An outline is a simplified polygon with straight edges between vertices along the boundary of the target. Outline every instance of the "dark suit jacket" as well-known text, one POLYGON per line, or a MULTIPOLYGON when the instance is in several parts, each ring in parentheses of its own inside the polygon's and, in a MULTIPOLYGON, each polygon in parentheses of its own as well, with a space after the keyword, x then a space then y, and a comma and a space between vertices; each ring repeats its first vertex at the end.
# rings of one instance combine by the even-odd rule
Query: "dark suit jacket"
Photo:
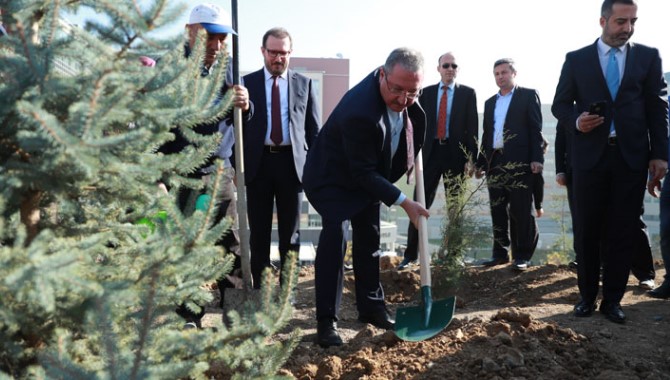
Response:
MULTIPOLYGON (((381 201, 388 205, 394 204, 402 192, 392 184, 406 172, 406 155, 400 154, 391 157, 391 141, 390 128, 386 120, 387 108, 380 92, 379 71, 374 71, 344 95, 319 133, 314 145, 308 153, 303 180, 304 191, 310 202, 323 217, 335 220, 347 220, 372 202, 381 201)), ((415 103, 408 108, 408 114, 413 124, 414 153, 418 153, 424 142, 426 121, 424 112, 419 103, 415 103)), ((404 129, 398 147, 398 153, 406 150, 404 129)))
MULTIPOLYGON (((542 149, 542 117, 539 96, 535 90, 516 86, 506 117, 503 129, 503 134, 505 139, 503 148, 504 152, 502 163, 516 163, 528 165, 532 162, 544 163, 544 157, 542 149)), ((497 99, 497 93, 485 102, 481 148, 477 164, 478 167, 488 170, 487 163, 490 163, 493 151, 494 123, 494 112, 497 99)), ((529 166, 523 169, 530 172, 529 166)))
POLYGON ((651 159, 668 160, 668 128, 666 90, 666 83, 663 77, 661 60, 657 49, 638 44, 629 43, 625 69, 616 98, 612 100, 600 65, 596 40, 593 44, 567 54, 562 70, 552 107, 553 115, 568 126, 567 130, 575 134, 573 141, 573 157, 579 157, 572 160, 573 167, 577 169, 588 170, 596 164, 606 149, 610 125, 613 118, 617 136, 617 143, 626 162, 633 170, 644 170, 651 159), (587 110, 592 102, 607 100, 605 123, 588 133, 582 133, 576 130, 576 120, 579 114, 587 110))
POLYGON ((571 126, 574 130, 575 125, 567 125, 563 122, 559 121, 556 126, 555 147, 555 159, 556 173, 563 173, 570 177, 572 171, 571 162, 570 162, 572 155, 572 133, 568 130, 571 126))
MULTIPOLYGON (((452 109, 450 116, 450 122, 449 139, 458 150, 461 145, 466 146, 466 151, 470 154, 474 161, 477 156, 477 148, 476 139, 478 136, 478 116, 475 90, 470 87, 456 83, 454 87, 452 109)), ((435 138, 437 131, 437 102, 439 87, 439 83, 425 88, 420 98, 420 102, 426 113, 426 138, 428 142, 435 138)), ((454 168, 458 168, 462 171, 466 161, 466 155, 458 155, 460 161, 456 163, 445 163, 444 169, 448 166, 454 168)), ((433 144, 425 144, 423 151, 423 156, 424 162, 429 158, 433 144)))
MULTIPOLYGON (((305 76, 289 69, 287 74, 288 80, 289 132, 294 159, 295 169, 299 179, 301 179, 308 149, 314 141, 318 132, 321 123, 318 98, 312 80, 305 76)), ((243 136, 244 141, 245 179, 246 183, 251 183, 256 177, 263 155, 267 125, 267 106, 264 70, 262 69, 244 76, 244 82, 250 94, 250 99, 256 106, 254 117, 245 124, 243 136)))

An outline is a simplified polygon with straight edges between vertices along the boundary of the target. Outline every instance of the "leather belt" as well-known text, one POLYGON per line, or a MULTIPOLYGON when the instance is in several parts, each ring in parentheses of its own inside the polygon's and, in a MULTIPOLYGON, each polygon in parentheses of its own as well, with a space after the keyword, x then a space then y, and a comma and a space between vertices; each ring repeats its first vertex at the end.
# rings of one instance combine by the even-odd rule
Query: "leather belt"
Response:
POLYGON ((292 151, 292 146, 290 145, 264 145, 264 151, 270 153, 278 153, 283 152, 292 151))
POLYGON ((616 146, 617 144, 617 137, 615 136, 609 136, 608 139, 608 145, 612 146, 616 146))

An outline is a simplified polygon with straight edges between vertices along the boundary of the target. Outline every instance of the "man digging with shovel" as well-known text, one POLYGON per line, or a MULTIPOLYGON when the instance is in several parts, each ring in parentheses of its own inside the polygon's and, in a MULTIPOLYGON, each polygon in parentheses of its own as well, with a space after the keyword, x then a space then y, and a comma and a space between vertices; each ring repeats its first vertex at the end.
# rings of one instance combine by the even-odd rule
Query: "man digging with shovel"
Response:
POLYGON ((424 142, 426 119, 423 109, 416 101, 420 94, 423 77, 423 57, 419 52, 406 48, 399 48, 391 52, 383 66, 378 68, 345 94, 324 125, 308 153, 304 169, 303 182, 306 195, 323 220, 315 264, 315 283, 317 330, 317 342, 321 347, 340 346, 343 342, 337 331, 338 313, 342 295, 344 273, 343 264, 348 230, 350 222, 353 230, 353 268, 356 286, 356 305, 359 313, 358 320, 386 330, 393 329, 395 323, 386 309, 383 290, 379 278, 380 221, 380 203, 401 205, 415 226, 420 216, 428 217, 429 213, 422 205, 403 194, 393 183, 407 173, 408 180, 412 178, 414 161, 424 142))

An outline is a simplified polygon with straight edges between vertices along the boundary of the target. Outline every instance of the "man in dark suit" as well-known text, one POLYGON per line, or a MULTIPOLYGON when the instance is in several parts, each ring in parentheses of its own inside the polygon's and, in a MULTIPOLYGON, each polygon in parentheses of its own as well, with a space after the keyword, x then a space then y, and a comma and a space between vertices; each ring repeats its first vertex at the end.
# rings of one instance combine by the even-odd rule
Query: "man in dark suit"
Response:
POLYGON ((635 238, 640 229, 640 213, 643 203, 645 183, 660 181, 667 169, 668 141, 666 86, 663 76, 661 59, 657 49, 629 42, 637 19, 637 2, 633 0, 605 0, 602 5, 600 21, 602 36, 592 44, 567 54, 562 70, 552 107, 553 115, 568 125, 567 130, 572 133, 573 151, 572 163, 574 204, 577 218, 575 237, 578 266, 578 283, 581 299, 573 311, 577 317, 589 317, 595 309, 599 286, 599 272, 602 263, 603 277, 601 312, 612 322, 625 323, 625 316, 620 303, 625 291, 635 247, 635 238), (602 113, 589 114, 590 104, 605 101, 602 113))
MULTIPOLYGON (((566 128, 575 127, 559 121, 557 124, 555 142, 556 183, 566 187, 569 207, 572 218, 573 232, 576 228, 576 220, 574 217, 576 211, 573 206, 572 179, 572 170, 570 162, 572 154, 571 151, 571 140, 573 136, 572 131, 566 131, 566 128)), ((642 207, 639 222, 640 229, 635 238, 635 248, 633 254, 631 265, 631 271, 639 281, 638 286, 646 290, 653 289, 655 273, 652 251, 646 224, 643 217, 644 211, 642 207)), ((569 263, 570 268, 576 269, 578 265, 576 260, 569 263)), ((576 248, 573 243, 573 247, 576 253, 576 248)), ((601 246, 601 250, 606 248, 601 246)))
POLYGON ((291 35, 283 28, 273 28, 264 33, 261 50, 264 58, 264 68, 244 76, 244 82, 249 91, 252 103, 257 104, 255 117, 245 124, 243 132, 245 176, 250 233, 251 269, 254 287, 259 289, 263 270, 271 266, 270 257, 271 237, 274 205, 276 200, 280 260, 283 267, 288 251, 300 251, 300 219, 302 203, 302 177, 307 151, 316 137, 321 123, 319 105, 314 84, 308 77, 288 69, 289 60, 292 49, 291 35))
POLYGON ((400 205, 407 213, 412 223, 417 223, 420 215, 428 216, 428 210, 408 197, 392 184, 406 173, 412 178, 414 158, 423 145, 426 121, 424 111, 416 100, 420 96, 423 76, 423 58, 419 52, 405 48, 398 48, 391 53, 383 66, 375 70, 345 94, 323 127, 308 154, 303 178, 306 194, 310 202, 322 217, 322 226, 315 263, 315 285, 317 328, 317 343, 324 347, 342 344, 336 325, 342 294, 344 271, 343 266, 349 222, 353 231, 353 268, 356 284, 356 304, 359 314, 359 321, 392 330, 395 322, 386 311, 383 289, 379 279, 380 222, 380 201, 388 205, 400 205))
MULTIPOLYGON (((426 87, 420 97, 420 101, 426 113, 426 142, 422 151, 423 156, 426 208, 430 208, 435 198, 440 181, 442 180, 448 205, 458 197, 465 174, 470 174, 472 162, 476 157, 477 152, 476 139, 478 135, 478 119, 476 94, 473 88, 454 82, 458 72, 458 65, 452 52, 448 52, 439 57, 437 69, 442 80, 437 84, 426 87)), ((418 236, 417 229, 410 223, 408 229, 408 238, 403 260, 398 267, 399 270, 405 269, 417 260, 418 236)), ((452 203, 448 214, 450 223, 457 223, 452 203)))
POLYGON ((514 259, 513 268, 520 271, 527 269, 535 249, 537 238, 537 226, 532 211, 531 173, 542 173, 544 158, 542 147, 542 119, 539 96, 535 90, 521 87, 515 85, 516 70, 512 59, 505 58, 494 62, 494 75, 500 91, 485 102, 483 129, 480 152, 477 163, 477 179, 486 173, 494 237, 492 258, 483 262, 486 267, 509 263, 508 249, 514 242, 512 255, 514 259), (512 219, 515 225, 511 236, 509 224, 512 219))

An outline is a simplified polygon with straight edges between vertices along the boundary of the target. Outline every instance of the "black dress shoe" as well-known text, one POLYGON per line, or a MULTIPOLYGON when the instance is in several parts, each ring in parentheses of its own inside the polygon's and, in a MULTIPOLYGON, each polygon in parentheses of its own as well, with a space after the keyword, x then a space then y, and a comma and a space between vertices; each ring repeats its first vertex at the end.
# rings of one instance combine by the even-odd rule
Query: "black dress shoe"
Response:
POLYGON ((647 292, 647 295, 654 298, 665 299, 666 299, 670 298, 670 280, 665 280, 662 284, 654 289, 647 292))
POLYGON ((341 346, 343 342, 337 331, 337 326, 336 322, 331 319, 326 319, 317 322, 317 344, 323 348, 327 348, 333 346, 341 346))
POLYGON ((405 257, 398 266, 397 269, 399 271, 407 269, 411 266, 416 264, 416 260, 412 260, 406 257, 405 257))
POLYGON ((600 306, 600 312, 609 320, 613 322, 623 324, 626 318, 621 307, 619 303, 609 302, 602 302, 600 306))
POLYGON ((596 306, 595 302, 591 302, 583 301, 583 300, 574 306, 574 316, 579 317, 587 317, 591 316, 593 312, 596 308, 596 306))
POLYGON ((572 261, 568 263, 568 268, 573 271, 576 272, 578 269, 578 262, 576 261, 572 261))
POLYGON ((359 314, 358 321, 371 324, 379 328, 387 330, 391 330, 394 328, 395 322, 390 316, 386 310, 385 310, 374 313, 368 314, 359 314))
POLYGON ((495 266, 505 264, 509 262, 509 259, 505 258, 491 258, 491 259, 481 262, 481 265, 486 266, 495 266))

